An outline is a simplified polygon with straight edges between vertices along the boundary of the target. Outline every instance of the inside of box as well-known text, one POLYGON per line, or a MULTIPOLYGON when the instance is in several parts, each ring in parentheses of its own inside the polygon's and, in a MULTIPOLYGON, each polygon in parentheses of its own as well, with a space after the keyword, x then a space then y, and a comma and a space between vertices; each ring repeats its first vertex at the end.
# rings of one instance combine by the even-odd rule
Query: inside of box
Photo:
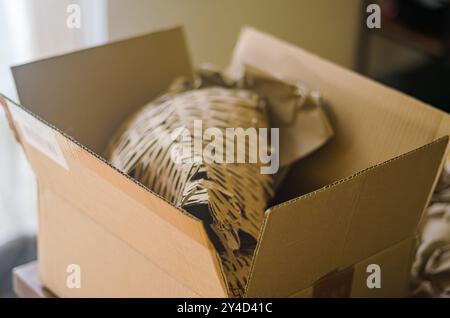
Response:
MULTIPOLYGON (((247 28, 241 35, 231 65, 232 70, 249 63, 266 72, 282 74, 296 79, 321 92, 324 100, 324 107, 330 118, 335 134, 332 140, 319 150, 292 166, 276 200, 281 202, 319 188, 373 165, 437 139, 437 127, 445 114, 399 93, 260 32, 247 28)), ((14 67, 13 72, 22 104, 47 121, 68 134, 98 154, 102 156, 109 140, 119 125, 134 112, 167 88, 172 80, 181 75, 190 76, 192 72, 182 30, 178 28, 151 34, 14 67)))
POLYGON ((181 28, 169 30, 145 35, 30 63, 12 67, 12 70, 21 104, 101 156, 108 141, 122 121, 166 89, 174 78, 180 76, 192 76, 191 65, 181 28))
MULTIPOLYGON (((273 204, 279 203, 317 189, 361 170, 382 162, 430 142, 447 131, 437 129, 446 115, 413 99, 396 92, 257 31, 247 30, 242 33, 231 67, 252 64, 263 71, 281 73, 296 79, 321 92, 324 100, 324 106, 335 132, 333 139, 319 150, 292 166, 273 204)), ((74 138, 97 154, 102 156, 112 135, 121 123, 138 109, 165 90, 172 80, 181 75, 190 76, 192 71, 181 29, 173 29, 15 67, 13 71, 22 105, 74 138)))
POLYGON ((341 67, 265 33, 246 27, 242 32, 234 51, 228 71, 231 76, 239 76, 247 64, 268 73, 280 75, 294 81, 298 81, 321 93, 326 111, 330 119, 335 135, 329 143, 319 150, 298 162, 292 167, 279 193, 278 203, 312 191, 362 170, 390 159, 426 144, 444 135, 449 134, 446 114, 421 102, 341 67))

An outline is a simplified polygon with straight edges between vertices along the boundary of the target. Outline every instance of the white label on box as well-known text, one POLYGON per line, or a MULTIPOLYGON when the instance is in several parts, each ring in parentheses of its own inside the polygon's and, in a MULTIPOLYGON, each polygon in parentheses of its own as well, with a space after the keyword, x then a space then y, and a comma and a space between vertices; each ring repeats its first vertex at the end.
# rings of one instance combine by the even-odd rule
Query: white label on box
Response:
POLYGON ((18 124, 21 131, 26 142, 45 155, 60 165, 67 170, 69 170, 67 163, 56 139, 55 132, 49 127, 21 109, 17 107, 10 107, 15 121, 18 124))

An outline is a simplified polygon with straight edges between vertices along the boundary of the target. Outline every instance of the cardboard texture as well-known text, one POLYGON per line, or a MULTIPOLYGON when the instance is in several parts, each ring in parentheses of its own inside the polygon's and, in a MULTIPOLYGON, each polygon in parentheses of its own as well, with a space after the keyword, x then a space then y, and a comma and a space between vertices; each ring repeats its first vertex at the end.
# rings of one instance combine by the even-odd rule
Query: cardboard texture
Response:
POLYGON ((410 262, 415 248, 415 240, 410 238, 366 259, 340 271, 334 272, 329 274, 317 281, 314 285, 288 296, 292 298, 321 297, 362 297, 366 298, 389 297, 396 298, 405 296, 408 292, 410 262), (381 288, 368 288, 366 283, 368 277, 367 266, 371 264, 379 264, 381 271, 381 288))
POLYGON ((82 144, 98 154, 103 153, 110 138, 122 121, 152 99, 164 91, 176 76, 192 76, 192 71, 182 31, 175 29, 160 33, 155 33, 51 58, 13 67, 12 71, 21 103, 33 112, 51 124, 63 130, 82 144), (39 81, 44 85, 36 85, 39 81))
MULTIPOLYGON (((112 133, 123 120, 163 90, 175 76, 191 74, 191 67, 181 29, 176 28, 15 67, 13 71, 21 101, 26 109, 5 98, 0 99, 36 173, 39 185, 39 257, 41 278, 45 285, 60 297, 104 296, 109 297, 226 297, 227 293, 218 258, 200 221, 168 203, 153 192, 112 167, 101 156, 112 133), (80 264, 82 271, 82 289, 73 289, 66 287, 67 267, 71 264, 80 264)), ((247 63, 269 74, 280 73, 303 82, 323 95, 335 134, 334 139, 318 151, 297 163, 291 170, 279 193, 283 203, 267 209, 246 295, 250 297, 327 296, 397 297, 405 296, 416 228, 434 187, 446 153, 450 128, 448 115, 407 96, 385 87, 263 33, 247 28, 241 33, 228 73, 236 75, 247 63), (367 264, 378 263, 382 269, 382 286, 379 290, 366 288, 367 264)))
POLYGON ((301 193, 307 193, 364 169, 395 157, 450 133, 448 115, 397 91, 391 89, 273 37, 250 28, 245 28, 241 33, 228 71, 231 77, 239 75, 246 63, 271 74, 281 74, 285 77, 302 81, 311 88, 321 92, 335 135, 329 144, 302 161, 291 171, 289 181, 298 184, 294 187, 288 186, 286 196, 294 197, 301 193), (302 180, 300 185, 296 180, 302 180))

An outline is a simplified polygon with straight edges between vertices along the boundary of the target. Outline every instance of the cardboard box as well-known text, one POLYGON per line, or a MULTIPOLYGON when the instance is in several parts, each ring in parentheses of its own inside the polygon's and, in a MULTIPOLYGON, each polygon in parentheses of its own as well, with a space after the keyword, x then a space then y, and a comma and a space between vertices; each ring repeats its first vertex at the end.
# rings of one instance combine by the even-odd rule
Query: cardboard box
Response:
MULTIPOLYGON (((12 68, 23 107, 2 97, 12 127, 23 146, 37 176, 39 187, 39 258, 41 279, 50 290, 60 297, 224 297, 228 296, 218 258, 200 221, 168 203, 150 190, 112 167, 101 157, 110 136, 124 119, 164 90, 177 75, 191 75, 192 70, 182 31, 176 28, 26 64, 12 68), (81 270, 81 288, 69 288, 66 284, 69 264, 78 264, 81 270)), ((281 197, 289 200, 268 209, 246 292, 247 297, 343 296, 386 297, 405 296, 417 225, 434 187, 446 153, 450 128, 449 116, 420 102, 256 30, 247 27, 241 34, 229 68, 230 74, 238 74, 245 63, 271 73, 280 73, 303 82, 322 93, 336 135, 330 143, 295 165, 280 192, 281 197), (381 288, 367 288, 368 264, 378 264, 381 269, 381 288)))

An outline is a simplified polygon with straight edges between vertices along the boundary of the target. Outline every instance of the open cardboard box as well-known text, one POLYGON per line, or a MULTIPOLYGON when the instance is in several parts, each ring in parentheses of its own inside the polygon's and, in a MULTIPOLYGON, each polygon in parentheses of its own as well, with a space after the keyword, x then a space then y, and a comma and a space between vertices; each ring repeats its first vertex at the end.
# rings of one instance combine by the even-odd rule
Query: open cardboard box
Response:
MULTIPOLYGON (((192 69, 182 30, 175 28, 18 66, 12 68, 23 107, 5 98, 1 98, 12 126, 37 176, 39 189, 39 262, 41 279, 50 290, 62 297, 114 296, 137 297, 229 297, 217 256, 200 221, 168 203, 153 192, 109 165, 101 156, 111 135, 122 121, 160 93, 179 75, 191 75, 192 69), (78 264, 81 270, 81 288, 70 288, 66 284, 69 264, 78 264)), ((241 34, 229 68, 230 74, 238 74, 245 63, 269 73, 279 73, 301 81, 322 93, 336 135, 332 141, 318 151, 297 163, 280 191, 281 203, 268 209, 246 292, 247 297, 341 296, 390 297, 406 295, 411 260, 417 226, 434 187, 446 153, 450 128, 449 116, 412 98, 397 92, 256 30, 245 28, 241 34), (381 288, 370 288, 366 285, 368 264, 378 264, 381 269, 381 288)))

